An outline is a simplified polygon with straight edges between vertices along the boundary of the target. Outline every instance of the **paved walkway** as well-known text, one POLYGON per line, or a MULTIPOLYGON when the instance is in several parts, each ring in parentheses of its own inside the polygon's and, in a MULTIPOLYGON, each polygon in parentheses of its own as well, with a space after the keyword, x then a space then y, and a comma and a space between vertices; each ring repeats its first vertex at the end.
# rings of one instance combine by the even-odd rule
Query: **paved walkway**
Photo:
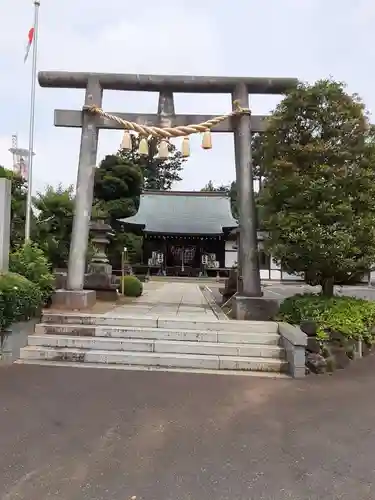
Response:
POLYGON ((375 356, 370 356, 331 376, 312 376, 302 381, 214 375, 181 374, 17 365, 0 369, 0 500, 128 500, 133 496, 143 500, 375 500, 375 400, 372 396, 374 389, 375 356))
POLYGON ((193 319, 197 320, 206 319, 215 320, 217 319, 210 306, 203 295, 198 285, 194 283, 181 283, 171 282, 167 283, 155 282, 147 282, 144 287, 144 291, 143 295, 130 304, 117 307, 110 312, 106 314, 107 316, 116 315, 137 316, 142 315, 151 317, 158 316, 156 317, 176 316, 187 319, 193 319))

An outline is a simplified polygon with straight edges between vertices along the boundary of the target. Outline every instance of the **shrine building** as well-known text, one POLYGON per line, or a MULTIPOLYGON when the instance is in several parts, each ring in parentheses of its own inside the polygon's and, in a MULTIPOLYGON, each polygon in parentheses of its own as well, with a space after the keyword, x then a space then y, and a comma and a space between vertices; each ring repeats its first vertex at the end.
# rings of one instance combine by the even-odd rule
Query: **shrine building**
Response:
MULTIPOLYGON (((152 275, 161 274, 171 276, 227 276, 231 268, 237 263, 238 247, 237 241, 239 229, 237 220, 232 216, 229 196, 225 192, 183 191, 145 191, 141 194, 138 212, 133 216, 121 220, 125 230, 137 232, 143 235, 143 247, 140 265, 146 267, 148 273, 152 275)), ((258 248, 261 280, 301 280, 299 276, 286 274, 263 250, 264 233, 258 231, 258 248)))
POLYGON ((145 191, 140 198, 139 210, 136 215, 120 220, 124 225, 125 230, 135 229, 142 232, 143 238, 143 247, 142 264, 148 266, 151 274, 163 274, 175 276, 197 276, 201 274, 211 274, 230 269, 237 260, 237 249, 230 243, 237 238, 230 233, 239 226, 231 212, 230 200, 227 193, 219 192, 150 191, 145 191))

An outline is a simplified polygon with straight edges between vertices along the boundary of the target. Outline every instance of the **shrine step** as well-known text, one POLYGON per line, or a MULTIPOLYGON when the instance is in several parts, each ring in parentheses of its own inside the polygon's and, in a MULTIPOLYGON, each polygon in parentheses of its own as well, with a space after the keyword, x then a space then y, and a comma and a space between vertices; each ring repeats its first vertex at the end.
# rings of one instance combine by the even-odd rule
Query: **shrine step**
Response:
POLYGON ((278 323, 271 321, 252 321, 220 320, 212 319, 204 320, 200 320, 185 319, 173 317, 155 317, 139 316, 135 317, 127 316, 110 316, 82 314, 43 313, 42 324, 65 325, 77 325, 131 327, 153 328, 174 329, 182 329, 208 331, 217 331, 244 333, 254 332, 261 333, 278 333, 278 323))
POLYGON ((184 368, 218 370, 236 370, 266 372, 286 372, 288 368, 288 364, 285 360, 274 358, 231 356, 192 354, 165 353, 145 352, 117 351, 65 348, 55 348, 39 346, 29 346, 21 350, 21 362, 34 361, 53 361, 60 362, 93 363, 113 365, 118 365, 118 364, 137 367, 141 366, 145 367, 174 368, 184 368))
POLYGON ((35 333, 29 337, 28 346, 21 349, 19 362, 27 364, 62 364, 66 366, 80 366, 123 367, 148 370, 155 369, 176 371, 183 370, 208 371, 224 373, 236 372, 271 373, 287 373, 288 367, 284 348, 280 344, 280 336, 277 322, 238 321, 203 319, 193 321, 187 318, 142 316, 136 317, 92 315, 88 314, 44 313, 42 323, 36 326, 35 333))
POLYGON ((28 345, 38 347, 49 347, 59 349, 63 348, 108 351, 117 351, 165 353, 188 354, 198 354, 224 356, 257 357, 273 358, 280 359, 284 357, 284 351, 279 345, 269 345, 245 343, 240 344, 198 341, 185 341, 141 339, 108 338, 104 337, 85 337, 54 335, 29 335, 28 345))
MULTIPOLYGON (((49 324, 44 323, 36 325, 35 334, 40 335, 63 335, 73 337, 86 337, 124 339, 156 340, 194 342, 210 342, 248 344, 278 345, 280 341, 280 336, 278 332, 272 331, 271 332, 263 331, 261 326, 257 326, 247 332, 237 332, 213 331, 190 329, 191 323, 186 323, 184 328, 176 329, 159 328, 155 327, 109 326, 95 326, 80 324, 49 324)), ((273 330, 273 326, 269 329, 273 330)))
POLYGON ((128 371, 145 371, 154 372, 185 373, 217 375, 247 376, 252 377, 259 377, 277 379, 289 379, 290 375, 286 372, 266 371, 261 372, 257 371, 224 370, 196 368, 179 368, 155 366, 130 365, 87 363, 80 363, 64 361, 62 362, 57 361, 29 360, 17 360, 14 364, 23 364, 53 367, 96 369, 104 369, 128 371))

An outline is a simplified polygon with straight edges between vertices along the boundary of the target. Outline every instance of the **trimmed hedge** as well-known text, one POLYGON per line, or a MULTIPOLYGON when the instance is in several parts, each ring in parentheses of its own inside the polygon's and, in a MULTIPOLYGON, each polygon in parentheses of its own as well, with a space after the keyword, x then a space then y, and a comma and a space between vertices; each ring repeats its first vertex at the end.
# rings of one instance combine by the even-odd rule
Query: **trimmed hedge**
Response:
POLYGON ((131 275, 128 275, 121 278, 120 283, 120 289, 121 293, 123 288, 124 290, 124 295, 130 297, 138 297, 142 295, 143 289, 143 285, 140 280, 136 277, 131 275))
POLYGON ((284 300, 281 304, 277 319, 286 322, 300 325, 305 321, 312 321, 317 325, 317 336, 323 340, 331 333, 338 332, 347 338, 355 340, 363 340, 369 343, 373 343, 375 338, 375 302, 357 298, 344 296, 325 297, 325 296, 313 294, 297 294, 284 300))
POLYGON ((36 285, 21 275, 14 273, 2 273, 0 276, 0 330, 6 329, 14 323, 21 321, 25 321, 37 315, 40 310, 42 303, 42 293, 36 285))

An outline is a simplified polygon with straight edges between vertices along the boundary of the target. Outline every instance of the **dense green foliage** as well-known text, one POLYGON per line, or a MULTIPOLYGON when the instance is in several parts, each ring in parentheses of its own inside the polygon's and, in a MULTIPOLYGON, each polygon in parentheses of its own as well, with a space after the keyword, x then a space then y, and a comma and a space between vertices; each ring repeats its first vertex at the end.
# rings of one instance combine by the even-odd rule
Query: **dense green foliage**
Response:
POLYGON ((215 186, 211 179, 200 191, 215 192, 223 192, 228 193, 229 197, 230 197, 232 214, 234 218, 238 219, 239 215, 237 200, 237 188, 235 180, 229 185, 225 185, 215 186))
POLYGON ((287 322, 298 325, 305 321, 314 321, 318 328, 318 336, 323 339, 328 332, 338 332, 349 338, 357 340, 361 339, 371 342, 375 339, 375 302, 365 300, 352 297, 343 296, 327 297, 322 295, 312 294, 299 294, 288 298, 283 301, 280 307, 278 319, 287 322))
MULTIPOLYGON (((142 189, 170 190, 173 183, 181 180, 180 174, 185 160, 173 144, 169 145, 170 155, 168 159, 159 159, 157 153, 158 142, 154 140, 150 141, 149 156, 141 156, 138 152, 139 140, 133 136, 133 151, 120 150, 116 155, 107 155, 95 171, 94 196, 94 206, 103 213, 114 230, 108 250, 108 257, 114 269, 120 269, 122 248, 127 247, 127 257, 131 264, 140 261, 142 242, 142 236, 126 229, 118 220, 135 214, 139 205, 139 197, 142 189)), ((60 185, 56 188, 47 185, 46 190, 37 194, 33 199, 33 212, 31 228, 32 240, 37 242, 54 269, 67 267, 68 262, 74 210, 74 186, 65 188, 60 185)), ((27 190, 25 181, 11 171, 0 166, 0 178, 5 177, 12 180, 12 216, 11 243, 12 249, 16 249, 24 243, 26 200, 27 190)))
POLYGON ((54 285, 54 277, 51 271, 51 267, 42 250, 36 244, 26 244, 10 254, 9 268, 11 272, 16 273, 23 276, 36 285, 40 290, 43 303, 46 303, 52 294, 54 285))
POLYGON ((138 297, 142 295, 143 289, 143 285, 141 281, 135 276, 128 275, 121 278, 120 289, 121 293, 123 291, 125 296, 132 297, 138 297))
POLYGON ((42 302, 42 295, 40 289, 33 283, 21 275, 13 273, 2 273, 0 276, 0 329, 4 330, 16 322, 28 320, 34 316, 39 312, 42 302))
POLYGON ((128 257, 131 262, 136 262, 139 258, 141 250, 142 240, 140 235, 125 232, 123 226, 118 220, 135 214, 139 204, 139 198, 142 187, 142 174, 139 166, 133 164, 117 155, 109 155, 104 158, 96 172, 94 190, 95 209, 105 215, 114 232, 107 253, 110 261, 114 269, 121 269, 121 256, 124 246, 128 251, 128 257))
POLYGON ((37 232, 38 236, 37 240, 39 245, 43 250, 53 268, 66 268, 68 261, 73 219, 74 203, 74 195, 73 186, 65 188, 60 185, 55 189, 51 186, 47 186, 45 192, 37 194, 33 201, 34 206, 38 213, 37 220, 37 232))
POLYGON ((171 189, 173 183, 181 180, 180 173, 183 167, 184 160, 181 154, 173 144, 169 145, 170 154, 168 159, 160 159, 157 155, 158 141, 152 139, 149 143, 149 156, 143 156, 138 153, 139 139, 132 135, 132 151, 120 150, 117 155, 110 155, 105 157, 96 172, 94 192, 95 202, 107 215, 114 232, 108 251, 109 260, 115 269, 120 269, 122 248, 127 247, 127 256, 130 263, 140 262, 142 243, 142 235, 130 231, 121 224, 118 220, 135 214, 139 205, 139 197, 142 189, 165 190, 171 189))
MULTIPOLYGON (((258 202, 260 227, 269 233, 265 248, 287 272, 304 275, 309 283, 322 285, 325 294, 332 295, 334 283, 345 283, 366 272, 375 263, 375 138, 375 128, 370 124, 362 102, 356 95, 348 95, 343 84, 323 79, 312 85, 300 84, 289 91, 268 120, 266 132, 253 135, 252 149, 255 175, 262 180, 258 202)), ((185 160, 173 144, 169 144, 170 154, 169 159, 159 159, 157 152, 158 140, 151 140, 148 155, 142 157, 138 152, 139 139, 132 136, 133 147, 131 151, 120 150, 114 155, 106 156, 95 172, 94 205, 104 214, 114 230, 107 253, 114 269, 120 269, 122 249, 126 247, 130 264, 140 261, 142 242, 141 234, 121 224, 118 220, 136 214, 142 189, 169 190, 175 182, 180 181, 185 160)), ((67 266, 74 209, 74 192, 72 187, 55 189, 49 186, 44 193, 39 193, 33 200, 32 236, 54 268, 67 266)), ((12 250, 23 244, 25 215, 26 189, 25 182, 10 171, 0 167, 0 176, 12 179, 12 250)), ((237 190, 235 181, 228 185, 216 186, 210 180, 203 190, 229 192, 233 216, 238 218, 237 190)))
POLYGON ((322 80, 313 85, 301 84, 287 94, 269 119, 266 132, 256 138, 254 146, 254 160, 263 178, 263 187, 259 197, 260 215, 264 229, 270 233, 265 247, 287 272, 305 275, 310 283, 322 285, 324 294, 332 295, 334 282, 342 281, 369 269, 375 261, 375 129, 370 124, 363 104, 357 96, 347 94, 343 85, 329 80, 322 80))
MULTIPOLYGON (((16 174, 12 171, 0 166, 0 178, 6 178, 12 181, 11 191, 12 195, 11 204, 11 247, 14 248, 23 243, 25 235, 25 224, 26 202, 27 193, 26 182, 21 176, 16 174)), ((35 220, 33 217, 31 229, 33 234, 35 234, 35 220)))
POLYGON ((139 167, 142 173, 143 180, 142 185, 143 189, 152 190, 171 190, 173 183, 183 180, 180 175, 183 169, 183 164, 187 161, 173 144, 169 143, 168 147, 169 151, 169 158, 163 159, 158 157, 158 140, 153 138, 149 142, 149 152, 148 156, 140 155, 138 151, 139 143, 139 139, 132 134, 132 151, 120 150, 118 154, 124 162, 139 167))

